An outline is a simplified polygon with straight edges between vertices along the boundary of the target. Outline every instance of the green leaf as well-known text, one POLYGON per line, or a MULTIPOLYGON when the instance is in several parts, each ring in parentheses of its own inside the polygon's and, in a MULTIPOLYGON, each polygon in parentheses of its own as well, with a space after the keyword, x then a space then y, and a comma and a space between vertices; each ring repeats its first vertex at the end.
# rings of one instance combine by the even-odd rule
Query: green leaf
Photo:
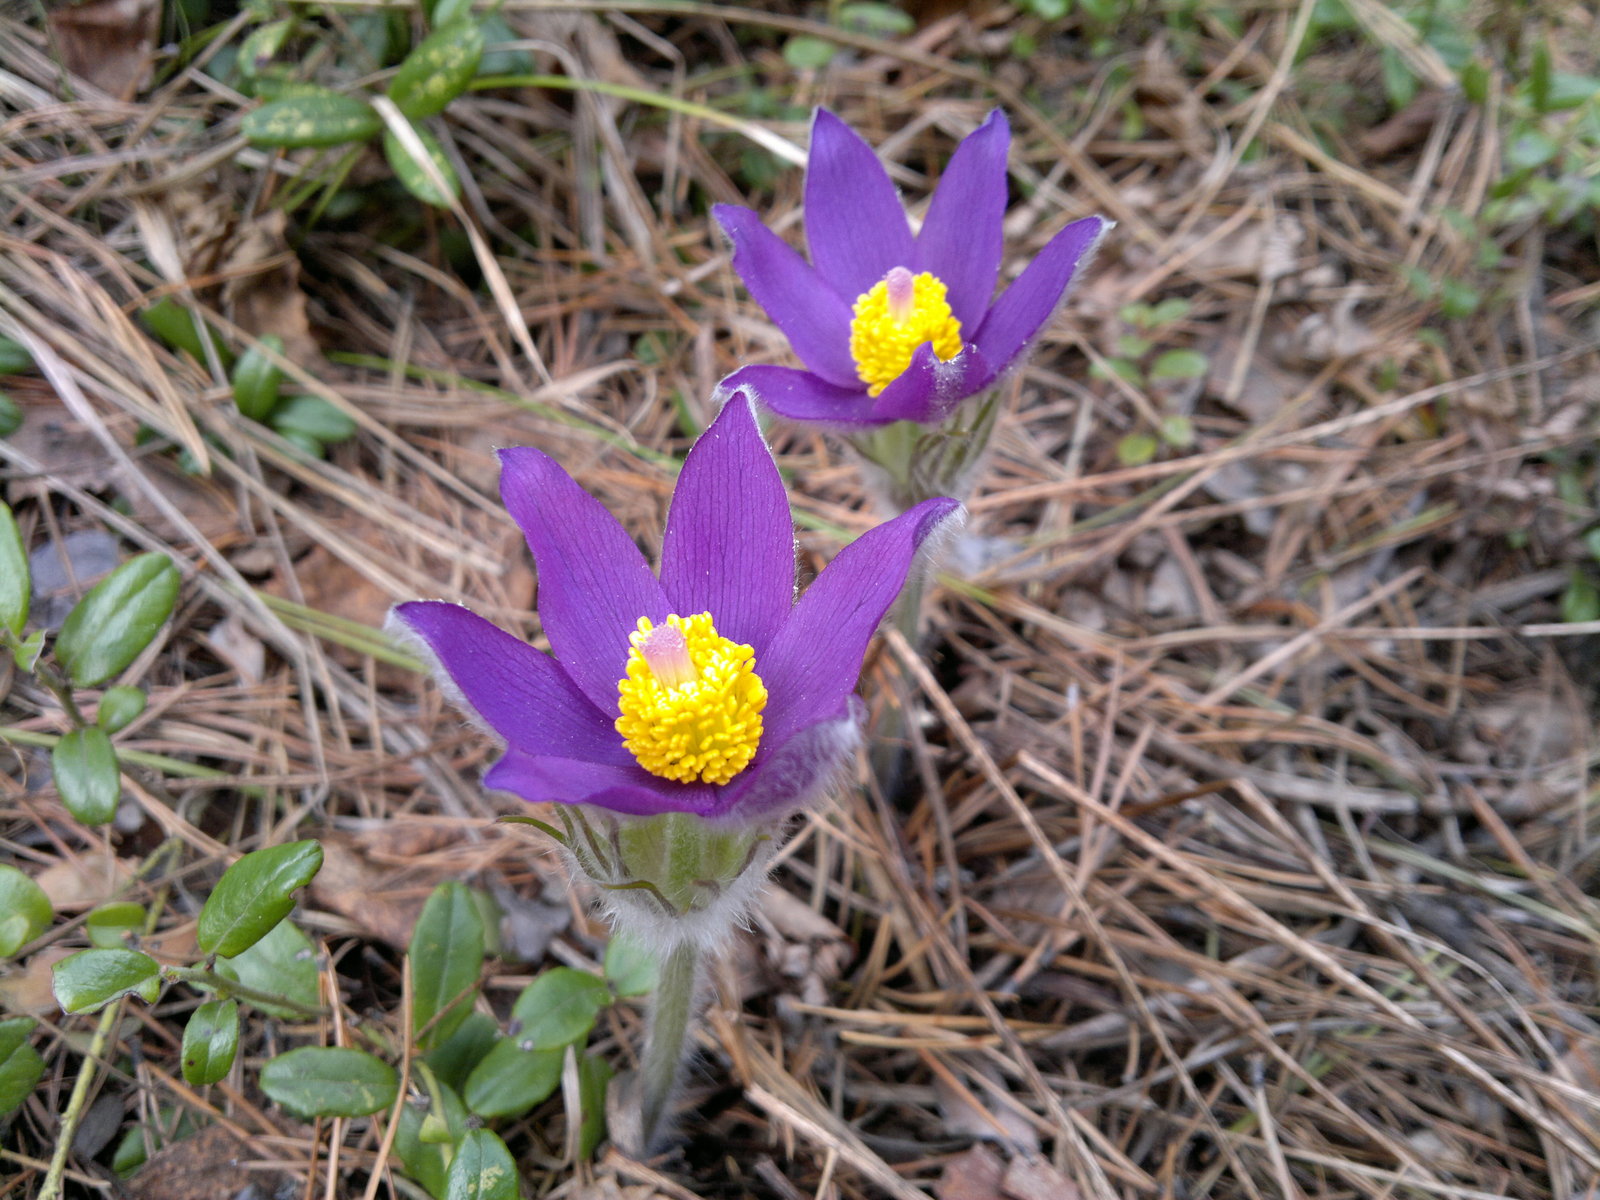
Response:
POLYGON ((26 672, 32 672, 44 648, 45 631, 41 628, 17 643, 12 650, 12 657, 18 668, 26 672))
POLYGON ((418 1064, 417 1071, 422 1083, 422 1097, 401 1106, 393 1148, 407 1174, 423 1186, 431 1196, 442 1197, 445 1193, 448 1166, 457 1146, 467 1132, 468 1112, 454 1089, 433 1078, 425 1065, 418 1064))
POLYGON ((1529 94, 1535 112, 1542 114, 1550 111, 1550 101, 1552 66, 1550 51, 1547 43, 1541 39, 1533 48, 1527 82, 1529 94))
POLYGON ((268 356, 267 349, 282 357, 286 345, 281 337, 271 334, 260 337, 260 346, 252 346, 240 357, 231 377, 235 404, 241 414, 253 420, 264 421, 277 403, 283 373, 268 356))
POLYGON ((181 1064, 184 1078, 192 1087, 213 1084, 227 1076, 237 1053, 239 1035, 238 1003, 229 999, 209 1002, 200 1006, 191 1015, 183 1035, 181 1064))
POLYGON ((1460 319, 1469 316, 1477 310, 1481 303, 1481 296, 1473 286, 1460 280, 1448 279, 1441 282, 1440 295, 1440 310, 1443 315, 1455 319, 1460 319))
POLYGON ((1193 444, 1194 438, 1193 423, 1189 417, 1180 415, 1171 415, 1163 419, 1159 427, 1160 439, 1174 447, 1185 448, 1193 444))
POLYGON ((308 395, 296 395, 286 399, 272 412, 269 423, 274 429, 287 437, 297 434, 307 436, 325 444, 342 442, 355 434, 357 426, 353 419, 320 397, 308 395))
POLYGON ((86 922, 86 931, 91 942, 96 948, 107 949, 127 948, 127 934, 142 932, 148 917, 144 905, 131 901, 122 901, 101 905, 89 913, 86 922))
POLYGON ((1180 297, 1171 297, 1161 301, 1148 310, 1148 328, 1160 328, 1181 320, 1191 312, 1192 304, 1188 299, 1180 297))
POLYGON ((9 393, 0 390, 0 438, 8 437, 19 430, 24 422, 23 411, 9 393))
POLYGON ((388 89, 389 97, 403 114, 414 121, 437 115, 464 92, 478 70, 485 44, 483 32, 477 23, 469 19, 442 24, 413 50, 400 65, 388 89))
POLYGON ((7 337, 0 337, 0 375, 11 375, 20 374, 33 370, 34 360, 30 352, 22 343, 7 337))
POLYGON ((514 1161, 502 1140, 494 1133, 485 1129, 474 1129, 467 1133, 450 1164, 446 1182, 445 1200, 518 1200, 518 1179, 514 1161))
POLYGON ((462 1088, 471 1072, 488 1053, 499 1037, 497 1022, 486 1014, 471 1011, 452 1036, 426 1055, 425 1062, 443 1082, 456 1089, 462 1088))
POLYGON ((584 1055, 579 1061, 579 1085, 578 1089, 580 1112, 574 1118, 579 1126, 578 1159, 583 1160, 590 1159, 606 1132, 606 1091, 614 1071, 605 1058, 597 1054, 584 1055))
POLYGON ((1176 349, 1164 352, 1156 358, 1150 369, 1151 381, 1166 380, 1190 380, 1203 377, 1209 368, 1209 360, 1205 354, 1189 349, 1176 349))
POLYGON ((140 319, 150 331, 169 346, 184 351, 201 364, 208 364, 207 341, 224 367, 232 362, 232 354, 221 342, 217 334, 201 319, 168 295, 141 311, 140 319))
POLYGON ((127 726, 143 712, 148 701, 144 690, 134 686, 120 685, 107 688, 96 711, 96 723, 109 734, 114 734, 127 726))
POLYGON ((54 912, 47 895, 31 878, 18 868, 8 864, 0 864, 0 915, 0 958, 7 958, 47 929, 53 920, 54 912))
POLYGON ((44 1061, 29 1042, 29 1037, 37 1022, 31 1018, 18 1017, 0 1021, 0 1118, 4 1118, 21 1107, 36 1086, 44 1071, 44 1061))
POLYGON ((1459 73, 1463 93, 1470 102, 1481 105, 1485 103, 1489 97, 1491 78, 1489 68, 1481 59, 1473 59, 1464 65, 1459 73))
POLYGON ((431 27, 440 28, 471 18, 472 8, 472 0, 431 0, 423 0, 424 12, 431 27))
POLYGON ((151 552, 129 559, 91 589, 69 614, 55 643, 54 652, 75 687, 96 687, 122 671, 147 647, 173 611, 182 580, 168 555, 151 552))
POLYGON ((121 793, 120 768, 109 736, 98 725, 73 730, 62 736, 52 749, 51 759, 54 781, 63 803, 74 818, 86 825, 100 825, 108 823, 114 818, 121 793))
POLYGON ((147 955, 129 949, 89 949, 70 956, 57 963, 53 970, 53 992, 63 1010, 70 1013, 91 1013, 120 996, 136 993, 148 1003, 154 1003, 159 994, 161 985, 159 964, 147 955))
POLYGON ((248 79, 257 76, 280 52, 292 28, 292 21, 287 19, 266 22, 253 30, 239 45, 237 61, 240 73, 248 79))
POLYGON ((241 122, 241 131, 253 145, 268 148, 330 147, 352 142, 366 141, 380 131, 383 121, 369 103, 357 97, 320 88, 315 90, 304 90, 267 103, 247 114, 241 122))
POLYGON ((659 961, 656 954, 634 936, 620 932, 613 936, 606 949, 603 966, 605 977, 614 992, 621 997, 645 996, 655 989, 659 974, 659 961))
POLYGON ((289 1113, 305 1119, 317 1117, 354 1117, 368 1115, 393 1105, 398 1089, 398 1077, 392 1067, 364 1051, 339 1047, 303 1047, 272 1058, 262 1067, 259 1077, 261 1089, 289 1113))
POLYGON ((908 13, 890 4, 863 1, 841 5, 838 10, 838 23, 842 28, 858 30, 869 35, 886 38, 906 37, 915 31, 915 19, 908 13))
POLYGON ((463 1098, 471 1112, 484 1117, 519 1117, 549 1097, 560 1084, 565 1047, 545 1050, 524 1050, 513 1038, 502 1038, 495 1044, 469 1075, 463 1089, 463 1098))
POLYGON ((0 500, 0 628, 20 637, 29 612, 31 580, 28 558, 17 522, 9 505, 0 500))
POLYGON ((513 1006, 513 1026, 510 1032, 519 1045, 531 1051, 558 1048, 584 1039, 592 1027, 600 1009, 610 1001, 610 990, 604 981, 591 973, 568 967, 556 967, 541 973, 519 996, 513 1006))
POLYGON ((1568 586, 1561 598, 1560 609, 1563 621, 1570 623, 1590 622, 1600 620, 1600 591, 1588 576, 1574 567, 1571 574, 1568 586))
POLYGON ((418 1036, 431 1021, 433 1026, 417 1043, 424 1051, 444 1043, 470 1012, 485 953, 485 930, 476 904, 468 888, 453 880, 437 887, 429 898, 417 922, 409 948, 413 982, 412 1036, 418 1036))
MULTIPOLYGON (((218 974, 259 991, 276 995, 301 1006, 314 1007, 319 1003, 319 973, 315 945, 291 920, 282 920, 251 947, 236 957, 219 959, 216 965, 218 974)), ((303 1016, 297 1009, 251 1000, 252 1006, 270 1015, 291 1019, 303 1016)))
POLYGON ((1116 451, 1118 462, 1125 467, 1133 467, 1147 464, 1153 460, 1159 448, 1159 444, 1156 438, 1148 434, 1138 433, 1127 435, 1118 441, 1116 451))
POLYGON ((385 155, 400 182, 417 198, 435 207, 448 208, 460 193, 460 179, 437 138, 424 129, 412 127, 444 185, 444 191, 439 188, 424 167, 411 153, 391 129, 385 129, 383 145, 385 155))
POLYGON ((245 855, 226 870, 200 912, 196 939, 203 953, 234 957, 247 950, 289 914, 294 905, 293 892, 310 881, 323 863, 322 847, 312 839, 262 849, 245 855))
POLYGON ((838 48, 834 42, 808 35, 798 35, 789 38, 785 43, 782 53, 786 62, 795 70, 819 69, 826 66, 835 57, 838 48))

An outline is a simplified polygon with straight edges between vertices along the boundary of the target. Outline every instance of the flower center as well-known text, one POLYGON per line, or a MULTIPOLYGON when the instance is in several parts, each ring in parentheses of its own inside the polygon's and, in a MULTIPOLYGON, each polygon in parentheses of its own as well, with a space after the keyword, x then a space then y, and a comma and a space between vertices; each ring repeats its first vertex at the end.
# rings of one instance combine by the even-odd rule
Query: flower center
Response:
POLYGON ((620 715, 614 724, 628 750, 649 773, 680 782, 726 783, 748 766, 760 743, 767 690, 754 669, 753 649, 718 635, 708 612, 684 618, 673 613, 659 627, 643 616, 631 638, 626 677, 618 681, 620 715))
POLYGON ((931 343, 939 360, 948 361, 962 353, 961 322, 954 317, 946 298, 948 285, 927 271, 913 276, 905 267, 894 267, 885 277, 855 300, 849 347, 860 379, 868 385, 869 395, 876 396, 909 367, 915 352, 923 343, 931 343))

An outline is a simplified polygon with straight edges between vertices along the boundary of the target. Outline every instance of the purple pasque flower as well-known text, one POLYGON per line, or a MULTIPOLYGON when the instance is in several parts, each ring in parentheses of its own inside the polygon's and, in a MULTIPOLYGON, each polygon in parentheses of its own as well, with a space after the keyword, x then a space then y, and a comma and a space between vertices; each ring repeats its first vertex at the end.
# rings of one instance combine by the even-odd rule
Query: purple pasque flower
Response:
POLYGON ((738 821, 779 816, 813 799, 855 744, 859 719, 854 691, 867 645, 928 539, 960 518, 957 501, 935 498, 871 530, 843 549, 797 601, 795 594, 795 541, 787 494, 746 395, 735 394, 688 454, 671 501, 658 577, 619 522, 547 455, 530 447, 501 450, 503 500, 524 533, 539 571, 538 611, 553 654, 546 654, 462 607, 444 602, 408 602, 394 609, 394 620, 433 654, 441 681, 507 745, 483 782, 533 801, 591 805, 638 817, 677 812, 738 821))
POLYGON ((818 109, 813 124, 804 200, 810 266, 745 207, 716 205, 713 214, 734 246, 733 265, 750 292, 787 336, 806 369, 750 364, 725 379, 724 388, 748 388, 764 406, 783 417, 849 429, 907 420, 936 425, 964 399, 987 389, 1019 359, 1059 304, 1078 267, 1111 224, 1101 217, 1084 218, 1063 228, 1000 297, 993 298, 1003 251, 1009 125, 998 109, 957 148, 932 198, 920 232, 913 236, 894 186, 872 148, 830 111, 818 109))

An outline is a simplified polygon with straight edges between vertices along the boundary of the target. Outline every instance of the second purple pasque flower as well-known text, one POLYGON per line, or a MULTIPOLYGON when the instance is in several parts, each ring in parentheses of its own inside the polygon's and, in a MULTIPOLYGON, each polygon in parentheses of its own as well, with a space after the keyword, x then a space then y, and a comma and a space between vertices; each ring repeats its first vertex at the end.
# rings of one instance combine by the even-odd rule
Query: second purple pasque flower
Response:
POLYGON ((988 388, 1019 359, 1057 308, 1078 268, 1111 224, 1097 215, 1063 227, 998 299, 994 295, 1002 256, 1010 130, 999 109, 958 146, 933 196, 920 232, 913 236, 896 190, 872 148, 831 112, 819 108, 814 119, 803 200, 810 264, 767 228, 752 210, 720 204, 712 212, 734 246, 733 265, 748 289, 789 339, 805 370, 764 364, 742 367, 724 381, 724 389, 747 388, 770 410, 789 419, 854 430, 904 420, 930 425, 943 421, 961 401, 988 388))

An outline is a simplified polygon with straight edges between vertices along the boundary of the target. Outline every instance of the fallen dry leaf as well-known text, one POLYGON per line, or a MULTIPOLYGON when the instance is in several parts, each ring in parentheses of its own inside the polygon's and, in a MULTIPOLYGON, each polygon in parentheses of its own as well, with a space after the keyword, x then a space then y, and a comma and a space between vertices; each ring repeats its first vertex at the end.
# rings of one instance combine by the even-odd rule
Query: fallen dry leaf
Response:
POLYGON ((117 896, 133 879, 133 869, 122 860, 110 854, 91 853, 57 862, 34 877, 34 882, 43 890, 57 911, 76 911, 97 906, 117 896))
POLYGON ((982 1144, 976 1144, 946 1164, 944 1172, 934 1191, 939 1200, 1000 1200, 1000 1185, 1005 1172, 1005 1165, 995 1152, 982 1144))
POLYGON ((160 4, 155 0, 92 0, 86 3, 57 8, 49 14, 49 22, 66 69, 108 94, 126 102, 133 99, 145 80, 159 30, 160 4))

